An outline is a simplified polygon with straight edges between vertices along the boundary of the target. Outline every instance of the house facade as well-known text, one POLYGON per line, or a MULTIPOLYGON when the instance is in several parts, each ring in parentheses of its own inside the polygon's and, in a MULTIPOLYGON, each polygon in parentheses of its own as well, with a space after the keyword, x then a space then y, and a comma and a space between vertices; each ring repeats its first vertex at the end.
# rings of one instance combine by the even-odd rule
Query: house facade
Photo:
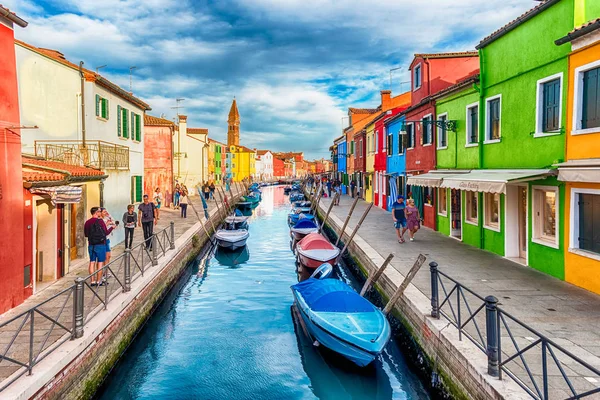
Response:
POLYGON ((376 169, 382 178, 381 194, 376 204, 383 209, 391 210, 391 205, 395 202, 398 195, 406 195, 406 158, 405 154, 406 144, 406 136, 400 134, 404 126, 405 116, 402 112, 408 107, 402 106, 390 110, 381 120, 377 121, 377 125, 376 130, 380 136, 380 143, 385 142, 385 151, 379 152, 376 156, 376 169))
POLYGON ((366 129, 363 128, 355 134, 353 140, 355 149, 354 164, 354 171, 353 178, 356 183, 356 193, 361 199, 364 195, 365 177, 366 168, 365 170, 366 160, 366 129))
POLYGON ((334 146, 336 149, 337 168, 336 177, 341 183, 342 185, 341 189, 343 194, 346 194, 347 178, 347 165, 348 161, 346 136, 343 135, 334 140, 334 146))
POLYGON ((209 150, 208 135, 208 129, 204 128, 188 128, 187 115, 178 115, 178 133, 181 144, 181 151, 176 154, 175 161, 179 166, 180 171, 179 176, 175 178, 178 182, 186 185, 190 191, 190 195, 195 194, 194 188, 208 181, 209 172, 208 171, 208 154, 209 150))
POLYGON ((274 179, 281 179, 285 178, 285 170, 284 161, 276 157, 273 157, 273 171, 274 179))
POLYGON ((374 202, 373 189, 373 184, 375 173, 375 136, 374 132, 376 123, 372 122, 366 126, 366 140, 365 151, 366 155, 365 166, 364 193, 364 197, 365 201, 373 203, 374 202))
POLYGON ((257 176, 259 180, 265 181, 269 181, 273 179, 274 175, 273 154, 268 150, 257 150, 257 163, 256 161, 257 169, 257 176))
POLYGON ((174 177, 173 170, 173 155, 174 153, 173 140, 175 132, 175 125, 172 121, 162 118, 151 116, 145 113, 144 118, 144 193, 153 194, 158 187, 163 195, 163 206, 169 207, 173 200, 174 177))
POLYGON ((225 162, 226 158, 225 154, 227 149, 226 145, 213 139, 209 138, 209 158, 208 162, 209 168, 209 179, 213 179, 217 184, 221 184, 223 181, 225 170, 225 162))

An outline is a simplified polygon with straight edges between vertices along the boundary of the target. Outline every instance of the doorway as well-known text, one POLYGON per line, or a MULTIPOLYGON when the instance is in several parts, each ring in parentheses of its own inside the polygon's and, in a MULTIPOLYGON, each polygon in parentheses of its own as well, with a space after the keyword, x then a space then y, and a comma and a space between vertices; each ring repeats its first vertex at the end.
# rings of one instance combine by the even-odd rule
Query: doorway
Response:
POLYGON ((461 203, 461 191, 456 189, 451 189, 451 197, 450 201, 451 209, 450 208, 451 216, 451 236, 459 240, 462 240, 462 220, 461 216, 462 212, 461 203))
POLYGON ((518 214, 519 252, 519 257, 522 262, 526 264, 527 256, 527 188, 519 185, 518 190, 518 214))
POLYGON ((56 225, 57 229, 56 244, 56 272, 55 279, 59 279, 64 276, 64 259, 66 255, 64 252, 65 245, 64 247, 65 217, 65 209, 64 204, 58 204, 56 208, 56 225))
POLYGON ((528 265, 528 187, 525 185, 506 185, 505 208, 505 252, 504 256, 515 262, 519 263, 523 265, 528 265))

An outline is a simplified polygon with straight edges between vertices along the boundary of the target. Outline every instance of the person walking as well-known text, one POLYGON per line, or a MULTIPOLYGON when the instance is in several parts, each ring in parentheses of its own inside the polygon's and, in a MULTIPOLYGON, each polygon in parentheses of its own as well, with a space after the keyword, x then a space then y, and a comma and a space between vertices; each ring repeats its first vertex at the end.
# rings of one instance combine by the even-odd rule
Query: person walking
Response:
POLYGON ((339 206, 339 202, 341 197, 342 191, 342 187, 340 182, 338 181, 336 182, 335 183, 335 191, 337 195, 335 199, 334 205, 335 205, 339 206))
POLYGON ((143 229, 145 244, 146 249, 152 250, 152 244, 153 228, 156 223, 157 225, 157 212, 156 207, 154 203, 149 201, 149 197, 146 193, 143 196, 143 202, 138 207, 138 226, 141 226, 143 229))
POLYGON ((206 201, 207 200, 208 202, 210 195, 210 190, 209 186, 207 182, 204 182, 203 186, 202 187, 203 194, 206 201))
POLYGON ((351 197, 354 198, 355 196, 356 183, 353 179, 350 184, 351 193, 351 197))
POLYGON ((175 186, 174 193, 174 199, 173 201, 174 209, 179 209, 179 201, 181 192, 181 188, 178 182, 175 186))
POLYGON ((406 213, 408 224, 409 237, 411 242, 414 241, 414 236, 416 232, 420 229, 420 214, 418 209, 415 205, 414 199, 408 199, 408 204, 406 208, 406 213))
POLYGON ((404 197, 400 194, 392 205, 392 216, 394 223, 394 227, 396 231, 399 243, 404 243, 405 241, 403 236, 407 229, 407 220, 405 211, 406 209, 406 205, 404 202, 404 197))
POLYGON ((127 211, 123 215, 122 220, 124 225, 125 231, 125 249, 131 249, 132 247, 134 232, 134 230, 138 222, 137 215, 134 211, 134 205, 131 204, 127 206, 127 211))
POLYGON ((160 210, 163 199, 163 196, 159 187, 158 186, 155 190, 154 197, 154 201, 156 208, 156 217, 158 221, 160 218, 160 210))
POLYGON ((180 198, 181 216, 183 218, 187 218, 187 208, 189 200, 188 197, 187 191, 183 191, 180 198))
MULTIPOLYGON (((102 218, 107 228, 111 228, 115 229, 119 223, 119 221, 115 221, 105 208, 101 206, 101 212, 102 218)), ((106 242, 106 259, 105 263, 108 264, 111 258, 111 252, 110 239, 112 233, 107 235, 106 242)))
POLYGON ((332 184, 331 180, 327 180, 327 182, 326 184, 329 198, 331 198, 332 194, 332 184))
POLYGON ((216 190, 215 184, 213 180, 211 180, 209 184, 209 187, 210 199, 214 199, 215 190, 216 190))
POLYGON ((92 217, 86 221, 84 225, 84 235, 88 240, 88 250, 90 261, 88 269, 89 274, 91 274, 91 286, 105 285, 106 283, 102 276, 102 268, 106 260, 106 237, 111 233, 114 228, 107 228, 105 223, 102 217, 102 213, 100 207, 92 207, 90 211, 92 217))

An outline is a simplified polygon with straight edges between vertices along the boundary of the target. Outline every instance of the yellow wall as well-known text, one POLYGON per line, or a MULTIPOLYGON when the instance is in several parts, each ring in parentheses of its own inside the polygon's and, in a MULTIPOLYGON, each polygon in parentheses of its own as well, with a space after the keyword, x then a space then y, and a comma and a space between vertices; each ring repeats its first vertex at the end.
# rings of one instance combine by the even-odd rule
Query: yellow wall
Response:
POLYGON ((374 133, 374 124, 370 124, 366 130, 366 164, 365 166, 368 178, 369 178, 369 187, 365 191, 365 201, 369 202, 373 202, 373 189, 374 167, 375 152, 371 150, 374 149, 374 142, 375 138, 374 133))
POLYGON ((233 180, 238 182, 250 177, 254 175, 256 171, 256 166, 255 153, 245 151, 241 148, 236 148, 235 146, 231 146, 230 150, 234 156, 236 157, 232 158, 232 163, 235 164, 235 168, 232 168, 232 172, 234 173, 233 180))

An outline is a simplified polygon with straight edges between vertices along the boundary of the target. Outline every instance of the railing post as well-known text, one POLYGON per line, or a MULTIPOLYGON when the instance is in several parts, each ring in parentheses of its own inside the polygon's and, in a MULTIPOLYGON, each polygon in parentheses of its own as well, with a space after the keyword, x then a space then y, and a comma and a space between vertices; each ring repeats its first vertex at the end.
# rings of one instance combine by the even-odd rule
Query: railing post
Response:
POLYGON ((433 318, 440 319, 439 308, 439 302, 438 279, 438 264, 435 262, 430 262, 429 267, 430 265, 431 279, 431 304, 432 308, 431 315, 433 318))
POLYGON ((175 225, 174 221, 171 221, 170 224, 170 248, 171 250, 175 249, 175 225))
POLYGON ((84 305, 84 279, 80 277, 75 279, 75 284, 73 298, 74 301, 73 306, 73 323, 72 340, 82 337, 84 332, 84 323, 83 319, 84 305))
POLYGON ((486 308, 486 326, 487 346, 488 368, 488 374, 494 377, 499 377, 499 365, 498 342, 499 336, 497 318, 497 307, 498 299, 492 295, 485 298, 486 308))
POLYGON ((35 333, 34 318, 35 312, 32 308, 32 310, 30 310, 30 326, 29 347, 29 354, 28 371, 28 375, 32 375, 33 361, 33 357, 34 337, 35 333))
POLYGON ((127 248, 126 250, 125 248, 124 265, 124 286, 123 291, 128 293, 131 289, 131 249, 127 248))
POLYGON ((155 233, 152 237, 152 265, 154 266, 158 264, 158 251, 157 249, 158 245, 158 241, 155 233))

